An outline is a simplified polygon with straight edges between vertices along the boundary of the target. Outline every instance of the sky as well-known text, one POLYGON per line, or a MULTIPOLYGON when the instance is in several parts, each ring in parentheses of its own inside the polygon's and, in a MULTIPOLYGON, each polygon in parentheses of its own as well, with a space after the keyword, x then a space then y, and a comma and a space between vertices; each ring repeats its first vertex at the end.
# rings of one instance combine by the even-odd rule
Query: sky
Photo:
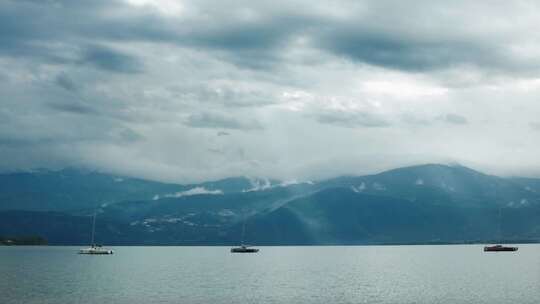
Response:
POLYGON ((170 182, 194 182, 242 175, 283 179, 321 179, 346 174, 367 174, 401 166, 428 163, 459 163, 490 174, 540 177, 540 34, 539 1, 279 1, 239 1, 107 0, 85 1, 53 0, 0 0, 0 171, 76 167, 170 182))

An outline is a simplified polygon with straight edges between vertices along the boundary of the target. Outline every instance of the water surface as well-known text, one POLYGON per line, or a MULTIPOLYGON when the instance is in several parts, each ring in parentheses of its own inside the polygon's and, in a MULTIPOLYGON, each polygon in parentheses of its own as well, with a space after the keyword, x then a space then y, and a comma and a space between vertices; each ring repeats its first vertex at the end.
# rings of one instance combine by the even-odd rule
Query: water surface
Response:
POLYGON ((228 247, 114 247, 115 254, 111 256, 76 255, 78 247, 0 247, 0 291, 3 303, 233 303, 512 303, 538 303, 540 296, 540 245, 520 245, 519 251, 514 253, 484 253, 479 245, 451 245, 445 246, 392 246, 262 247, 260 252, 255 254, 231 254, 228 247))

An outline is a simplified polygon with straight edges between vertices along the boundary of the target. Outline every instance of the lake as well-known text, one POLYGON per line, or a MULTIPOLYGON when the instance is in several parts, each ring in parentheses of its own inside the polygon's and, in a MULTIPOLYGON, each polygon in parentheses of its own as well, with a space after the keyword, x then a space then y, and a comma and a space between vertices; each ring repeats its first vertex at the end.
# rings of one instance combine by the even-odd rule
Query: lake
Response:
POLYGON ((228 247, 112 247, 116 254, 109 256, 77 255, 78 247, 52 246, 0 247, 0 302, 5 304, 18 303, 491 303, 537 303, 540 299, 540 245, 519 245, 519 252, 497 253, 484 253, 480 245, 443 245, 439 246, 345 246, 259 247, 261 251, 255 254, 231 254, 228 247))

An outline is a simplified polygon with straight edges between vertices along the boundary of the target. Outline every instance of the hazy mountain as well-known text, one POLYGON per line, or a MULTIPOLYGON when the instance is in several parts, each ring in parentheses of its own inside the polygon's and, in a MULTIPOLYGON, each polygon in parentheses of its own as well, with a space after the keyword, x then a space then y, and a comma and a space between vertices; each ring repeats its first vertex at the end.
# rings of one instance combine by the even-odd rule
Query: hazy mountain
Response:
MULTIPOLYGON (((17 202, 16 189, 31 198, 46 194, 52 197, 42 206, 64 207, 64 213, 14 211, 0 213, 0 235, 42 235, 52 243, 84 243, 89 239, 91 216, 94 204, 100 203, 97 235, 103 242, 121 244, 230 244, 239 243, 243 224, 247 226, 245 241, 257 244, 355 244, 378 243, 453 242, 498 239, 540 241, 540 194, 535 187, 540 184, 537 179, 503 178, 487 175, 461 166, 423 165, 392 170, 369 176, 347 176, 314 183, 281 183, 277 181, 239 177, 213 182, 189 185, 172 185, 134 179, 115 180, 112 176, 97 173, 65 172, 28 173, 22 176, 10 175, 14 189, 3 186, 1 196, 11 195, 12 202, 17 202)), ((9 180, 8 174, 1 177, 9 180)))
POLYGON ((510 178, 510 180, 517 184, 521 185, 525 190, 539 194, 540 194, 540 179, 534 178, 526 178, 512 177, 514 178, 510 178))
POLYGON ((323 244, 410 243, 419 242, 459 242, 502 239, 511 240, 540 240, 540 206, 501 208, 490 206, 483 207, 441 204, 431 204, 424 202, 407 200, 388 196, 359 193, 347 188, 333 188, 324 190, 303 198, 291 201, 279 209, 251 220, 253 237, 264 243, 280 242, 278 236, 290 231, 289 227, 302 227, 301 233, 293 243, 323 244), (282 222, 278 225, 272 225, 274 232, 265 228, 270 224, 282 222))
POLYGON ((451 166, 435 164, 428 164, 391 170, 374 175, 354 177, 342 177, 326 181, 327 187, 334 187, 338 186, 349 187, 356 192, 395 197, 413 201, 420 201, 431 204, 445 204, 482 207, 488 205, 507 207, 526 204, 540 204, 540 192, 534 190, 540 183, 538 179, 528 179, 526 183, 520 179, 507 179, 484 174, 462 166, 451 166))
POLYGON ((243 177, 231 178, 217 181, 188 185, 169 184, 90 171, 74 169, 65 169, 60 171, 40 170, 0 174, 0 210, 55 211, 75 211, 95 208, 101 206, 123 201, 144 200, 189 196, 207 193, 214 194, 224 194, 270 188, 278 184, 275 180, 260 179, 243 177))
POLYGON ((161 193, 169 193, 183 190, 184 188, 177 185, 167 184, 94 172, 72 169, 59 170, 61 171, 40 170, 29 172, 21 172, 0 174, 0 210, 61 211, 84 209, 126 200, 150 199, 155 195, 161 193))

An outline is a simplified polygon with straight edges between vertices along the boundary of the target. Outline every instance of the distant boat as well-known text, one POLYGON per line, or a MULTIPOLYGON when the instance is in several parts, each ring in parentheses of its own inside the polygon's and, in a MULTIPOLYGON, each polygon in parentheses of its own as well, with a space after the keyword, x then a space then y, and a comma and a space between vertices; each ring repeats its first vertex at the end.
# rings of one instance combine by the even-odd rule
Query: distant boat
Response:
MULTIPOLYGON (((504 245, 496 244, 498 245, 484 246, 484 252, 510 252, 517 251, 519 247, 506 246, 502 246, 504 245)), ((499 208, 498 225, 499 223, 498 229, 498 233, 500 239, 501 236, 501 208, 499 208)))
POLYGON ((99 255, 108 254, 114 254, 113 250, 108 249, 104 248, 100 245, 96 245, 94 241, 95 233, 96 212, 94 212, 92 230, 91 246, 88 248, 80 249, 78 253, 81 254, 95 254, 99 255))
POLYGON ((485 246, 484 249, 485 252, 496 252, 513 251, 517 251, 518 249, 518 247, 514 247, 499 245, 494 245, 492 246, 485 246))
POLYGON ((238 247, 231 248, 231 253, 255 253, 259 251, 259 249, 255 248, 250 248, 250 246, 246 245, 242 245, 238 247))
POLYGON ((90 248, 86 248, 82 249, 79 250, 79 254, 112 254, 114 253, 113 250, 103 248, 101 245, 97 245, 93 244, 90 248))
POLYGON ((239 247, 235 247, 231 248, 230 252, 233 253, 255 253, 259 251, 259 249, 255 248, 253 248, 250 246, 244 244, 245 228, 245 219, 244 219, 242 231, 241 245, 239 247))

